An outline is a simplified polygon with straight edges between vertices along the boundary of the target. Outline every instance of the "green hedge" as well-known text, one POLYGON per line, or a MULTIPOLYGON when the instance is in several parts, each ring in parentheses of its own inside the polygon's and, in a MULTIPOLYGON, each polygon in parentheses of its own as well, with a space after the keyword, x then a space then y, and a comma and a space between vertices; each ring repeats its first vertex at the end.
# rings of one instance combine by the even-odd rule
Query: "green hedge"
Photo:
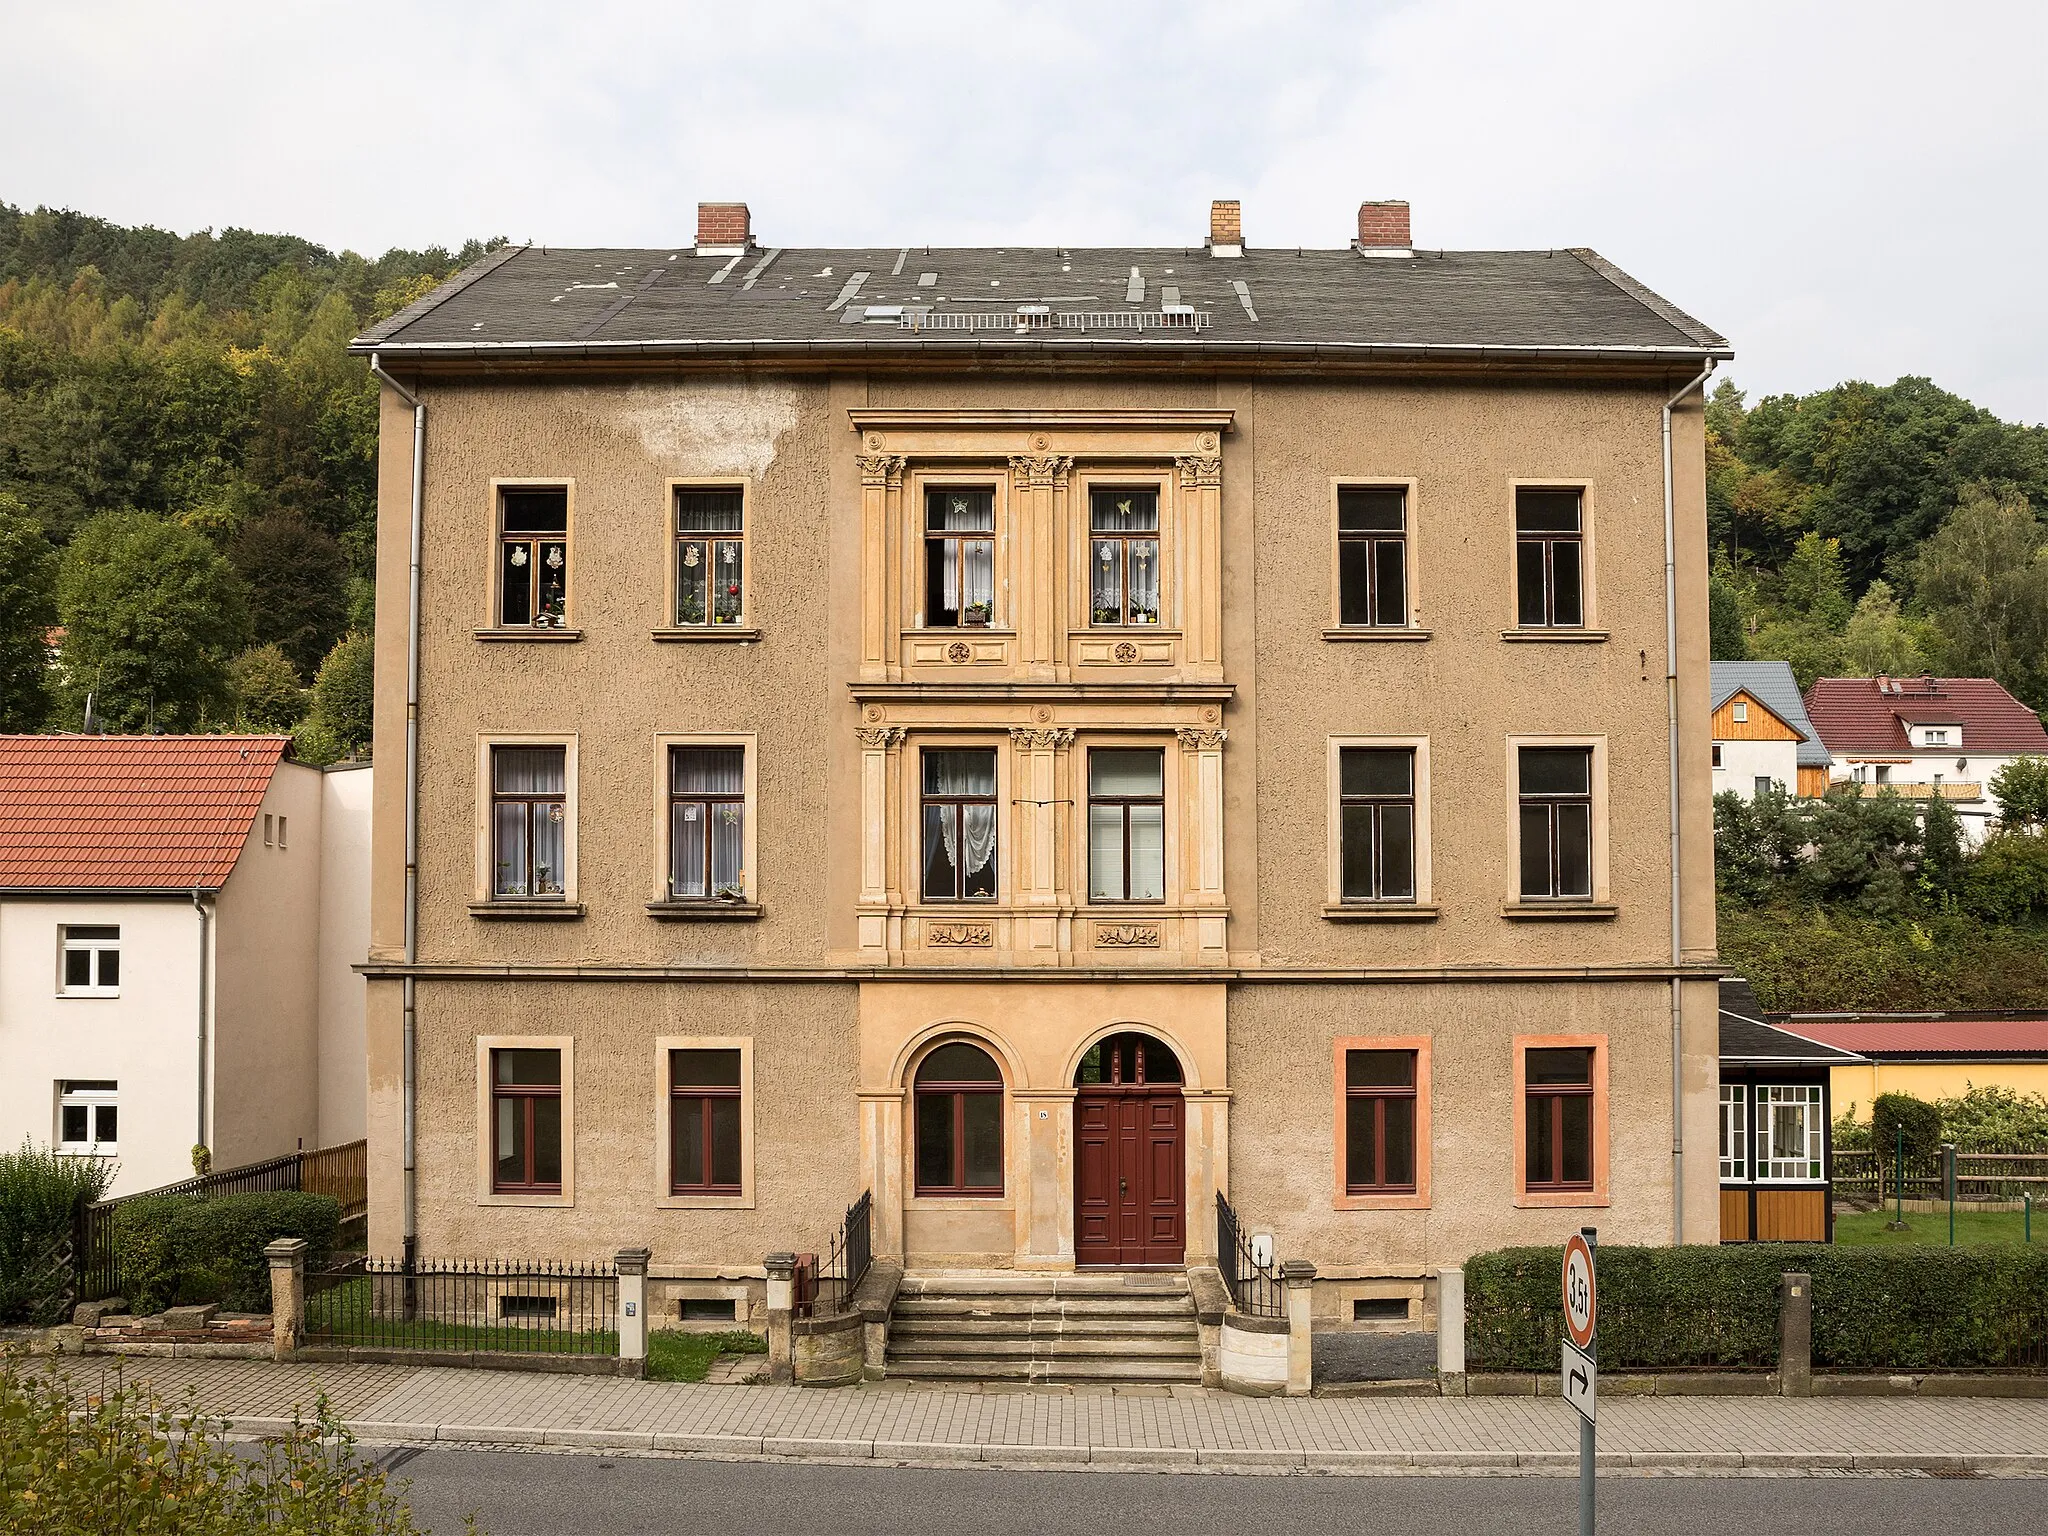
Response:
MULTIPOLYGON (((1611 1369, 1768 1368, 1776 1364, 1779 1275, 1806 1272, 1813 1280, 1813 1365, 1839 1369, 2048 1368, 2048 1247, 1877 1248, 1758 1244, 1669 1248, 1603 1246, 1598 1253, 1600 1364, 1611 1369)), ((1561 1247, 1509 1249, 1473 1257, 1466 1265, 1467 1361, 1473 1371, 1553 1371, 1559 1367, 1561 1247)))
POLYGON ((231 1311, 264 1312, 270 1308, 268 1266, 262 1250, 279 1237, 301 1237, 309 1243, 308 1266, 324 1263, 332 1249, 340 1219, 340 1203, 331 1196, 291 1192, 199 1196, 189 1195, 143 1197, 121 1204, 115 1211, 114 1244, 121 1284, 136 1313, 153 1312, 177 1303, 218 1302, 231 1311))
POLYGON ((63 1155, 25 1142, 18 1152, 0 1154, 0 1323, 44 1324, 65 1321, 74 1279, 72 1244, 75 1214, 80 1206, 103 1196, 115 1173, 107 1159, 63 1155))

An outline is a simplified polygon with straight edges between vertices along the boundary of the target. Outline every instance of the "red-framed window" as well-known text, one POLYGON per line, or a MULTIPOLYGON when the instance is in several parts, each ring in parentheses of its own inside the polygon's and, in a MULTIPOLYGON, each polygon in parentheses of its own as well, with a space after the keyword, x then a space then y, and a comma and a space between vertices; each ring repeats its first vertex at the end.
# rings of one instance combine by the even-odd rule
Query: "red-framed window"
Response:
POLYGON ((976 1045, 955 1041, 937 1047, 920 1064, 914 1082, 914 1138, 915 1192, 921 1196, 960 1197, 1001 1197, 1004 1186, 1003 1087, 1000 1069, 992 1057, 976 1045))

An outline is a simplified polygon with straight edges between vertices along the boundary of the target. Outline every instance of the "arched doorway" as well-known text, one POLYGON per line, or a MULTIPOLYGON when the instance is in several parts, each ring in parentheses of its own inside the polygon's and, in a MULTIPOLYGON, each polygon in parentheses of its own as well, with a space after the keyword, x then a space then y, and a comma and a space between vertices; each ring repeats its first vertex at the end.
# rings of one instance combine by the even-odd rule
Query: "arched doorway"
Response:
POLYGON ((1173 1049, 1148 1034, 1124 1031, 1106 1038, 1087 1051, 1075 1073, 1075 1256, 1080 1266, 1180 1265, 1185 1259, 1186 1239, 1182 1070, 1173 1049))

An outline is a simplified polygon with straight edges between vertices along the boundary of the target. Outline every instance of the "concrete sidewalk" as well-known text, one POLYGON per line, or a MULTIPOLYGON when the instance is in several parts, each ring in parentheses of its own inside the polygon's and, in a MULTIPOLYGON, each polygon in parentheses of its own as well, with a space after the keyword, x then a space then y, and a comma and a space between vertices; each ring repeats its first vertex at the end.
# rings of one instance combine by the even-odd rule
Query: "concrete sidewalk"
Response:
MULTIPOLYGON (((323 1393, 363 1442, 575 1447, 734 1456, 1171 1469, 1560 1472, 1577 1467, 1577 1419, 1564 1402, 1529 1398, 1249 1398, 1198 1387, 965 1388, 893 1381, 839 1389, 689 1384, 458 1369, 144 1358, 119 1362, 125 1380, 147 1383, 163 1398, 232 1420, 240 1434, 275 1433, 323 1393)), ((1667 1471, 1965 1471, 2048 1476, 2048 1399, 1822 1399, 1610 1398, 1600 1409, 1601 1465, 1667 1471)), ((115 1370, 112 1360, 64 1361, 75 1380, 94 1384, 115 1370)))

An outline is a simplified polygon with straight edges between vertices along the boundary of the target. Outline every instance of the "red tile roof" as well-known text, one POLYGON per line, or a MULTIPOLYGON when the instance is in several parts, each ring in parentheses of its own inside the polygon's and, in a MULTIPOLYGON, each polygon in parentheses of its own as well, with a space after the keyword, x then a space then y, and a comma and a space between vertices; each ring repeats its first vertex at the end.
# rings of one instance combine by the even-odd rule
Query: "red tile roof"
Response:
POLYGON ((91 736, 0 736, 0 889, 156 890, 219 889, 235 864, 289 738, 278 736, 135 737, 91 736))
POLYGON ((2048 753, 2048 734, 2038 716, 1993 680, 1981 678, 1819 678, 1805 695, 1808 712, 1821 740, 1832 752, 1913 752, 1902 721, 1952 723, 1962 726, 1961 742, 1942 751, 2048 753))
POLYGON ((1974 1018, 1948 1015, 1932 1018, 1874 1018, 1822 1019, 1794 1016, 1776 1022, 1783 1030, 1813 1041, 1870 1056, 1990 1058, 2020 1055, 2048 1057, 2048 1014, 2028 1017, 1974 1018))

